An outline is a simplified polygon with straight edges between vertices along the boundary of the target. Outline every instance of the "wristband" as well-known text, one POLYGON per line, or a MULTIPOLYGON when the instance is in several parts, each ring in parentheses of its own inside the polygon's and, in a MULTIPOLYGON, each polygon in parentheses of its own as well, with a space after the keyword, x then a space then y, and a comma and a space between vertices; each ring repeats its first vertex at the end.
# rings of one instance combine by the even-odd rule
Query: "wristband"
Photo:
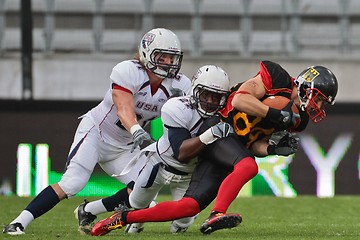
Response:
POLYGON ((269 107, 269 109, 265 117, 266 118, 270 120, 277 121, 281 118, 281 111, 273 108, 269 107))
POLYGON ((275 153, 276 145, 273 145, 269 144, 267 148, 268 155, 278 155, 275 153))
POLYGON ((135 131, 140 130, 138 129, 142 129, 142 127, 138 124, 133 125, 130 129, 130 133, 133 135, 135 131))
POLYGON ((200 135, 199 136, 200 141, 206 145, 210 144, 216 140, 217 139, 212 133, 211 128, 209 128, 209 129, 205 131, 205 132, 200 135))

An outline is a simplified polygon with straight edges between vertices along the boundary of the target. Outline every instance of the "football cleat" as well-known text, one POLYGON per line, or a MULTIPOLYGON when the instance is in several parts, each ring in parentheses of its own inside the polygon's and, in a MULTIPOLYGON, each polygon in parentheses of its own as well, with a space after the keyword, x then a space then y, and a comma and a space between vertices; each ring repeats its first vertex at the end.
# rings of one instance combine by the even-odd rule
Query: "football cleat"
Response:
POLYGON ((21 223, 17 222, 16 223, 12 223, 4 227, 3 232, 5 234, 14 235, 18 235, 25 234, 24 229, 24 228, 21 223))
POLYGON ((83 201, 85 202, 81 204, 74 210, 75 218, 79 220, 78 231, 82 234, 90 234, 90 233, 92 226, 91 226, 93 222, 96 218, 96 215, 91 214, 93 213, 87 212, 85 211, 85 207, 89 202, 86 200, 83 201))
POLYGON ((174 221, 171 224, 170 228, 170 232, 175 234, 176 233, 183 233, 187 231, 188 227, 182 227, 177 223, 174 221))
POLYGON ((139 233, 143 231, 144 229, 144 223, 134 223, 127 225, 125 231, 125 233, 139 233))
POLYGON ((233 214, 215 213, 217 214, 212 214, 202 223, 200 227, 200 231, 204 234, 210 234, 215 231, 222 229, 229 229, 237 226, 242 222, 242 218, 240 214, 233 214))
MULTIPOLYGON (((131 223, 133 224, 128 224, 125 229, 125 233, 139 233, 143 231, 144 229, 144 223, 131 223)), ((158 203, 154 200, 153 199, 149 205, 149 207, 153 207, 158 203)))
POLYGON ((115 212, 110 216, 107 218, 96 223, 92 229, 91 230, 90 234, 93 236, 102 236, 108 233, 113 230, 120 229, 126 225, 122 219, 121 220, 123 211, 128 211, 127 207, 123 205, 119 205, 119 207, 115 208, 115 212))

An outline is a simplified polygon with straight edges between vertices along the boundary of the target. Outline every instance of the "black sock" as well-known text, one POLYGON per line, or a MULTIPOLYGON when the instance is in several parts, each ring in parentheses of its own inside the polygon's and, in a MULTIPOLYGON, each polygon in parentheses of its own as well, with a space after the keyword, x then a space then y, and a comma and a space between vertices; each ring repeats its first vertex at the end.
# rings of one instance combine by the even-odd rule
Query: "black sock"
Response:
POLYGON ((124 211, 126 212, 122 212, 121 216, 121 220, 126 224, 127 224, 127 217, 128 211, 124 211))
POLYGON ((25 209, 31 213, 36 218, 42 215, 52 209, 56 204, 60 202, 60 200, 58 196, 51 186, 48 186, 39 193, 28 205, 25 209))
POLYGON ((114 211, 115 208, 119 206, 119 204, 126 204, 127 207, 131 207, 129 201, 129 196, 127 187, 125 187, 113 195, 109 197, 105 198, 102 199, 102 203, 103 203, 108 212, 110 212, 114 211))

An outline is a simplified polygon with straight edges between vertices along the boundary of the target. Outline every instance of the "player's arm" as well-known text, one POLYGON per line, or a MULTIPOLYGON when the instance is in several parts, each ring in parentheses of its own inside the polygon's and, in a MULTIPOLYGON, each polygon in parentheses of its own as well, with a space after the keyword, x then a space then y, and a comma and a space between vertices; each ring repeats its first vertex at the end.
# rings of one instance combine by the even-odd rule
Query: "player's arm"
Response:
POLYGON ((293 104, 293 100, 288 103, 283 109, 279 110, 268 106, 262 103, 259 99, 265 96, 266 90, 262 80, 261 74, 258 74, 257 76, 248 80, 241 85, 232 100, 232 104, 234 108, 249 115, 266 118, 276 124, 282 129, 287 129, 295 125, 298 121, 300 115, 292 113, 291 107, 293 104))
POLYGON ((264 157, 268 155, 267 149, 269 145, 268 141, 269 141, 270 136, 265 138, 264 138, 260 140, 255 141, 251 146, 250 151, 251 149, 252 154, 258 157, 264 157))
POLYGON ((270 136, 257 141, 252 144, 251 149, 252 152, 255 156, 262 157, 269 155, 275 155, 288 156, 294 153, 298 150, 299 143, 299 139, 297 135, 294 133, 290 133, 286 132, 283 136, 274 143, 273 144, 269 144, 269 142, 270 136))
POLYGON ((135 112, 134 105, 134 101, 132 93, 128 89, 113 89, 112 94, 113 101, 117 109, 117 115, 120 120, 122 125, 132 134, 133 138, 133 143, 130 152, 133 152, 137 148, 145 141, 151 141, 151 136, 138 124, 135 112))
POLYGON ((126 91, 121 89, 113 89, 112 91, 112 95, 113 101, 117 110, 117 115, 120 120, 122 125, 124 126, 126 130, 130 131, 131 127, 132 127, 137 124, 138 124, 134 108, 134 101, 132 93, 130 91, 126 91))
POLYGON ((188 129, 182 128, 168 127, 168 136, 171 147, 174 153, 173 157, 182 163, 187 163, 192 159, 197 156, 200 151, 203 150, 206 145, 201 142, 199 138, 200 137, 196 137, 192 138, 190 133, 188 129))
POLYGON ((260 73, 255 77, 250 79, 245 82, 240 86, 232 100, 233 107, 240 111, 248 114, 253 116, 266 117, 269 107, 264 104, 259 100, 266 94, 266 90, 263 84, 262 79, 260 73))
POLYGON ((223 122, 219 122, 209 128, 198 136, 192 138, 189 131, 184 128, 168 128, 168 134, 169 140, 174 153, 173 157, 182 163, 186 163, 196 156, 203 150, 206 145, 210 144, 219 139, 226 137, 230 134, 234 132, 231 126, 227 123, 223 122))

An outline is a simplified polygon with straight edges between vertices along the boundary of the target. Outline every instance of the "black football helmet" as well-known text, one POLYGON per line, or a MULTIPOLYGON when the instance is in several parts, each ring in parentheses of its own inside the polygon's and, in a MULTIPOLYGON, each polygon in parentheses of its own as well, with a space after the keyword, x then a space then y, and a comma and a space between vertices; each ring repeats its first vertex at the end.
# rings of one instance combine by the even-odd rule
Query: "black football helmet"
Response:
POLYGON ((307 112, 311 120, 316 123, 322 120, 327 116, 323 108, 326 103, 333 105, 335 103, 335 99, 338 89, 338 83, 336 78, 332 71, 325 67, 321 66, 312 66, 302 71, 296 79, 295 83, 298 87, 298 94, 300 101, 300 107, 302 110, 307 112))

